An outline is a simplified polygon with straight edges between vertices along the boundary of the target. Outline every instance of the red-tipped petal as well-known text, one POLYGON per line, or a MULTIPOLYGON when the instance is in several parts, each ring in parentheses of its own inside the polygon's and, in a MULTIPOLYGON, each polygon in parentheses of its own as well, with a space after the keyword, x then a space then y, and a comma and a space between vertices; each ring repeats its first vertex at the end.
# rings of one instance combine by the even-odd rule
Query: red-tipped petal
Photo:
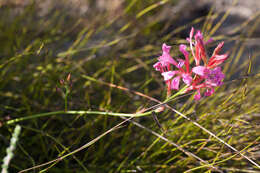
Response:
POLYGON ((218 54, 219 54, 219 53, 221 50, 224 44, 224 40, 223 42, 219 43, 215 49, 212 56, 214 56, 218 54))
POLYGON ((183 53, 185 57, 185 61, 186 71, 189 72, 189 54, 186 49, 188 47, 186 45, 182 44, 179 46, 179 50, 183 53))
POLYGON ((200 49, 198 44, 196 44, 195 49, 195 56, 194 57, 196 65, 199 65, 200 63, 201 58, 200 53, 200 49))
POLYGON ((206 57, 206 53, 203 41, 199 36, 196 38, 196 51, 195 49, 196 53, 196 57, 200 60, 201 59, 203 59, 204 62, 208 61, 205 59, 207 59, 206 57))
POLYGON ((211 68, 215 68, 217 66, 221 64, 228 58, 228 54, 225 54, 221 55, 216 55, 210 58, 209 62, 208 63, 207 67, 211 68))

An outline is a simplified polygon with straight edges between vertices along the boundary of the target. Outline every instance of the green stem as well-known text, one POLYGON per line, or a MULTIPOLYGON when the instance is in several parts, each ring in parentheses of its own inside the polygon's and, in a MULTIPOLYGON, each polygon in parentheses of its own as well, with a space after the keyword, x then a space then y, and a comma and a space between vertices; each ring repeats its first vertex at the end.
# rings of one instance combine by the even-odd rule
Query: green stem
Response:
POLYGON ((68 109, 67 108, 67 93, 65 96, 65 111, 66 113, 68 109))
POLYGON ((66 91, 65 92, 65 111, 68 111, 68 96, 70 91, 68 86, 65 86, 66 91))
POLYGON ((72 111, 59 111, 51 112, 36 114, 24 117, 14 119, 4 122, 4 124, 13 124, 22 121, 37 118, 49 116, 53 115, 68 114, 84 114, 101 115, 117 116, 128 117, 137 117, 146 116, 152 113, 152 111, 147 112, 138 114, 119 113, 108 112, 92 111, 76 111, 70 110, 72 111))
MULTIPOLYGON (((131 113, 133 114, 127 113, 116 113, 110 112, 92 111, 86 111, 82 110, 78 111, 72 111, 74 110, 67 111, 67 101, 68 91, 66 91, 65 96, 65 111, 59 111, 43 113, 31 115, 24 117, 14 119, 4 122, 4 124, 8 124, 7 125, 16 123, 18 122, 36 118, 45 117, 53 115, 68 114, 84 114, 103 115, 114 116, 129 117, 137 117, 146 116, 152 114, 153 111, 149 111, 144 113, 131 113)), ((186 85, 184 88, 183 88, 178 92, 172 96, 166 99, 164 102, 165 103, 183 93, 187 87, 186 85)))
POLYGON ((184 87, 176 93, 175 94, 171 96, 166 98, 163 102, 165 103, 171 100, 180 95, 184 93, 184 92, 188 87, 188 85, 187 85, 184 87))

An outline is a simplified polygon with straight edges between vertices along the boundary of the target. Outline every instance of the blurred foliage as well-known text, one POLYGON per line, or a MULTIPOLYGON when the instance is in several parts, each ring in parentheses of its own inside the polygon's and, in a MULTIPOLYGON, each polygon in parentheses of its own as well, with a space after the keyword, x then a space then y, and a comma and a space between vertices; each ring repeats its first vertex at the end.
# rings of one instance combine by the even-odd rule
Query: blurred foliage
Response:
MULTIPOLYGON (((219 40, 224 40, 231 56, 225 67, 227 83, 218 89, 214 95, 199 102, 194 102, 192 96, 187 96, 169 104, 175 108, 199 123, 239 150, 247 148, 245 154, 254 159, 259 159, 259 141, 260 89, 259 70, 255 63, 259 52, 252 52, 249 56, 245 47, 245 42, 250 39, 255 31, 259 26, 259 15, 253 16, 251 20, 246 20, 236 27, 228 34, 216 34, 217 27, 225 15, 212 12, 202 12, 195 19, 191 12, 188 16, 188 9, 182 10, 175 14, 170 9, 176 7, 177 1, 157 0, 146 1, 130 0, 124 0, 112 12, 107 9, 100 9, 95 1, 87 1, 88 11, 82 15, 75 15, 70 9, 70 3, 66 1, 52 2, 59 4, 51 7, 44 15, 37 1, 32 1, 24 6, 9 4, 1 4, 0 17, 0 143, 0 158, 4 157, 14 126, 3 124, 6 120, 44 112, 64 110, 64 99, 57 90, 60 79, 66 79, 67 75, 71 74, 72 87, 68 100, 68 106, 70 110, 95 110, 133 113, 141 109, 156 104, 151 101, 128 92, 85 79, 83 75, 138 91, 161 100, 165 99, 165 88, 160 74, 153 70, 152 65, 161 52, 161 46, 164 41, 173 46, 174 57, 181 57, 177 44, 184 43, 191 26, 202 29, 205 35, 213 37, 216 41, 209 46, 209 50, 217 44, 219 40), (250 62, 252 66, 248 70, 250 62)), ((147 132, 140 129, 132 123, 128 124, 104 137, 86 149, 57 163, 49 168, 48 172, 182 172, 200 166, 199 162, 180 151, 166 142, 147 132)), ((22 130, 15 155, 10 166, 10 172, 16 172, 46 162, 73 151, 122 121, 123 119, 101 115, 58 115, 46 118, 42 118, 21 122, 22 130)), ((254 169, 250 163, 238 155, 228 158, 235 153, 191 123, 170 111, 166 111, 157 115, 161 124, 166 131, 167 138, 210 163, 215 163, 222 170, 249 170, 254 169)), ((160 132, 152 117, 142 117, 134 120, 150 129, 160 132)), ((205 172, 211 168, 205 167, 196 171, 205 172)), ((40 167, 37 172, 44 169, 40 167)))

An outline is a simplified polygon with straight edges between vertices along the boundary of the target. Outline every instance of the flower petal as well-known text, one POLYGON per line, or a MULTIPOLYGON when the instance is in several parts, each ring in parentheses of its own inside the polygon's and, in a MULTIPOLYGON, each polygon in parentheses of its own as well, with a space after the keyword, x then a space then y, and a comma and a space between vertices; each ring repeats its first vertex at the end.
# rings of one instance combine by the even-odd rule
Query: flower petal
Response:
POLYGON ((212 70, 209 70, 208 74, 206 76, 206 84, 212 86, 219 86, 223 84, 222 80, 224 79, 225 75, 222 73, 221 68, 222 67, 217 67, 212 70))
POLYGON ((194 97, 195 100, 200 100, 201 98, 200 90, 198 88, 197 93, 194 97))
POLYGON ((198 36, 198 33, 196 34, 195 39, 196 40, 195 51, 196 56, 195 57, 196 65, 199 65, 201 58, 205 63, 207 58, 206 55, 206 53, 204 45, 203 38, 202 34, 199 32, 200 33, 198 36))
POLYGON ((181 68, 185 63, 186 62, 182 59, 177 59, 178 61, 178 63, 176 67, 179 68, 181 68))
POLYGON ((213 87, 208 89, 207 89, 205 93, 203 94, 206 96, 211 96, 214 92, 214 88, 213 87))
POLYGON ((194 32, 194 28, 192 27, 190 32, 189 37, 187 40, 189 41, 190 49, 192 53, 192 55, 195 59, 196 63, 196 65, 199 65, 199 63, 196 59, 196 57, 193 49, 193 45, 194 45, 192 41, 192 39, 194 32))
POLYGON ((169 55, 171 47, 172 46, 165 45, 167 44, 163 43, 162 48, 162 49, 164 53, 168 53, 169 55))
POLYGON ((210 59, 207 66, 210 68, 213 68, 221 64, 228 58, 228 54, 225 54, 221 55, 216 55, 210 58, 210 59))
POLYGON ((156 71, 161 71, 161 68, 162 66, 160 62, 156 62, 153 66, 154 67, 156 71))
POLYGON ((197 30, 197 33, 195 35, 195 40, 199 40, 197 39, 203 40, 203 36, 200 30, 197 30))
POLYGON ((165 81, 170 80, 174 75, 178 73, 178 71, 169 71, 167 72, 163 72, 162 75, 163 76, 165 81))
POLYGON ((228 58, 228 54, 225 54, 219 55, 219 53, 221 50, 224 44, 224 42, 220 42, 222 43, 219 43, 217 47, 215 49, 213 53, 211 58, 210 58, 207 66, 210 68, 213 68, 221 64, 228 58))
POLYGON ((176 66, 177 66, 177 62, 171 57, 170 52, 171 46, 168 46, 164 43, 163 42, 162 48, 163 52, 162 54, 158 59, 161 63, 163 67, 167 66, 166 67, 170 64, 172 64, 176 66))
POLYGON ((172 79, 171 88, 172 89, 178 90, 179 88, 180 76, 178 76, 172 79))
POLYGON ((207 77, 206 76, 209 71, 210 70, 206 67, 202 66, 197 66, 193 68, 192 71, 193 72, 196 74, 197 74, 203 77, 207 77))
POLYGON ((182 79, 185 84, 190 85, 191 85, 192 81, 192 78, 190 74, 182 74, 182 79))
POLYGON ((189 54, 186 50, 187 46, 183 44, 182 44, 179 46, 179 50, 182 52, 185 57, 185 61, 186 71, 189 72, 189 54))
POLYGON ((182 43, 179 47, 179 49, 183 54, 186 58, 187 55, 187 58, 189 54, 186 50, 187 46, 183 44, 182 43))
POLYGON ((219 53, 221 50, 224 44, 224 41, 222 41, 222 42, 218 44, 213 53, 213 56, 219 54, 219 53))
MULTIPOLYGON (((190 36, 190 39, 193 37, 194 32, 194 28, 192 26, 190 33, 189 38, 190 36)), ((190 41, 191 41, 192 40, 190 40, 190 41)))

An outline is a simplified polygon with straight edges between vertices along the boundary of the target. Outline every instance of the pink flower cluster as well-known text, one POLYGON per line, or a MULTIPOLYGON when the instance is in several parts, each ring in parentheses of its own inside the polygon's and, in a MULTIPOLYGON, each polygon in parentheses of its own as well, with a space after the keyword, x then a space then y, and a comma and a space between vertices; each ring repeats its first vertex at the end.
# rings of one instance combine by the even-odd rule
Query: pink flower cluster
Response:
POLYGON ((191 54, 187 50, 187 46, 182 43, 179 48, 186 60, 178 58, 176 60, 171 57, 170 52, 171 46, 168 46, 164 43, 162 46, 163 53, 158 59, 158 61, 153 66, 156 70, 160 72, 164 78, 167 86, 167 95, 169 96, 172 89, 177 90, 179 89, 181 79, 188 87, 186 90, 186 92, 194 90, 196 91, 195 100, 199 100, 201 97, 201 91, 203 88, 205 89, 204 96, 211 96, 214 92, 214 87, 222 85, 225 76, 222 72, 219 66, 221 64, 228 58, 228 54, 219 54, 225 42, 221 42, 215 49, 212 55, 208 60, 207 55, 205 48, 205 45, 212 41, 212 38, 205 42, 202 33, 198 30, 194 36, 194 28, 192 28, 190 32, 189 38, 186 39, 189 43, 191 54), (195 67, 191 68, 190 65, 189 58, 191 55, 195 61, 195 67), (203 65, 200 63, 203 62, 203 65))

